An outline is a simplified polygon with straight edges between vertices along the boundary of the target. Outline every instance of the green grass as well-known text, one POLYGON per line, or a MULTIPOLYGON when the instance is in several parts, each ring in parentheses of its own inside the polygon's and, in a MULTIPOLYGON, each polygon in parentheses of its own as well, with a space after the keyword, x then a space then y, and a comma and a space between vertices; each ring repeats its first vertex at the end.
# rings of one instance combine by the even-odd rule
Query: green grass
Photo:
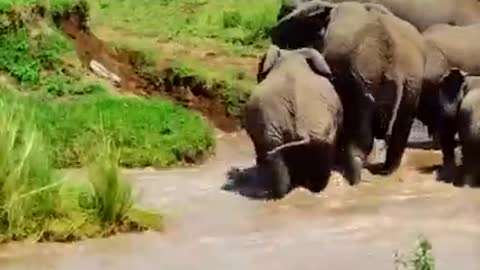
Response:
POLYGON ((245 0, 170 0, 152 1, 142 0, 138 1, 128 0, 117 1, 111 0, 94 1, 90 0, 90 24, 94 29, 111 29, 120 36, 111 38, 107 33, 107 38, 113 39, 115 46, 126 47, 144 53, 152 63, 161 63, 163 58, 170 57, 176 58, 173 68, 176 76, 191 76, 206 82, 208 86, 219 92, 213 94, 219 96, 229 114, 238 116, 245 101, 256 82, 255 77, 251 70, 226 64, 209 65, 202 59, 197 59, 187 54, 169 55, 171 52, 161 47, 158 43, 172 42, 182 44, 187 48, 195 48, 197 52, 214 51, 218 54, 227 57, 257 56, 263 52, 268 44, 268 34, 271 27, 275 25, 277 14, 282 0, 267 0, 263 1, 245 0))
POLYGON ((47 8, 49 13, 62 13, 69 10, 74 6, 82 5, 83 0, 0 0, 0 13, 8 12, 14 9, 18 12, 28 12, 32 11, 28 8, 34 8, 40 6, 47 8))
MULTIPOLYGON (((75 53, 71 41, 49 20, 38 19, 34 16, 26 16, 32 20, 28 21, 21 16, 8 16, 5 31, 0 33, 0 73, 12 79, 15 83, 10 86, 31 97, 23 99, 36 111, 34 118, 51 149, 48 150, 54 166, 58 168, 85 166, 88 160, 86 151, 96 142, 101 134, 107 134, 119 148, 120 154, 119 161, 121 166, 132 167, 154 166, 161 167, 198 161, 209 153, 213 145, 211 130, 199 116, 169 102, 108 96, 106 84, 90 79, 80 67, 69 63, 75 53)), ((19 14, 35 14, 35 6, 40 4, 47 8, 47 17, 67 11, 75 4, 82 3, 76 0, 20 1, 11 0, 0 2, 0 6, 4 10, 14 10, 19 14)))
MULTIPOLYGON (((65 60, 74 52, 71 42, 56 28, 37 23, 21 23, 13 26, 6 23, 5 31, 0 34, 0 71, 12 78, 18 83, 18 88, 37 94, 56 96, 88 94, 105 91, 105 87, 101 84, 92 81, 86 80, 82 71, 67 65, 65 60)), ((10 18, 6 20, 12 23, 13 19, 10 18)), ((36 1, 25 1, 34 3, 36 1)), ((23 1, 18 1, 17 5, 23 1)), ((22 16, 16 20, 21 20, 22 16)), ((24 9, 29 10, 25 6, 24 9)))
POLYGON ((117 29, 138 34, 144 36, 177 39, 208 38, 245 46, 256 44, 265 40, 269 30, 274 25, 280 5, 280 0, 265 0, 261 1, 251 0, 161 0, 157 1, 141 0, 107 0, 93 1, 88 1, 92 8, 92 23, 104 25, 117 29))
POLYGON ((49 101, 30 99, 30 104, 35 110, 35 119, 51 147, 50 153, 55 166, 60 168, 84 166, 88 157, 88 148, 95 144, 101 134, 105 134, 111 138, 120 151, 119 164, 126 167, 143 167, 147 166, 164 167, 184 163, 198 162, 210 153, 214 145, 211 128, 202 120, 200 116, 168 101, 156 101, 139 98, 116 97, 105 95, 93 95, 84 97, 58 101, 49 101))
POLYGON ((161 229, 162 221, 161 216, 155 213, 150 213, 135 207, 133 191, 126 180, 120 178, 117 165, 118 154, 106 136, 100 137, 95 149, 91 148, 96 158, 90 161, 90 169, 87 179, 76 180, 60 178, 53 169, 45 152, 48 147, 33 120, 34 111, 17 99, 0 100, 0 182, 0 242, 28 239, 35 241, 69 241, 98 236, 106 236, 121 231, 142 230, 150 228, 161 229))
POLYGON ((180 61, 175 62, 172 67, 175 75, 176 74, 183 77, 193 76, 203 81, 212 88, 217 87, 215 94, 219 95, 220 99, 224 105, 227 112, 232 115, 239 116, 240 114, 241 107, 246 101, 255 84, 254 79, 251 74, 246 74, 245 72, 234 69, 226 68, 222 70, 215 70, 206 68, 200 63, 193 61, 180 61))
MULTIPOLYGON (((255 84, 255 79, 253 75, 241 70, 229 67, 223 67, 222 70, 209 67, 197 60, 177 58, 169 67, 173 72, 172 77, 177 76, 181 78, 194 77, 196 81, 203 82, 209 89, 211 95, 218 97, 223 104, 228 114, 236 116, 239 116, 241 107, 246 101, 255 84)), ((138 72, 147 78, 154 77, 159 77, 164 78, 162 71, 163 67, 157 65, 157 59, 161 59, 162 53, 154 50, 148 44, 139 44, 138 41, 134 42, 124 42, 116 42, 109 44, 114 48, 121 51, 127 50, 130 55, 135 54, 136 58, 134 65, 138 72)), ((173 78, 168 79, 173 80, 173 78)))

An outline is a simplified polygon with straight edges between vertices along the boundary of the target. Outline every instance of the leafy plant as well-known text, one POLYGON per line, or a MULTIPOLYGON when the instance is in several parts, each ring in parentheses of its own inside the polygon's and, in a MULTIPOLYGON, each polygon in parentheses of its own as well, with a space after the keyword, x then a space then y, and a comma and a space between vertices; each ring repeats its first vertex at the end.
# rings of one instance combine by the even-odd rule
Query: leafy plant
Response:
POLYGON ((409 259, 397 252, 394 254, 395 262, 395 269, 398 270, 402 269, 409 270, 435 270, 435 263, 434 258, 432 252, 432 246, 428 239, 423 236, 419 236, 416 243, 415 249, 413 253, 409 259))

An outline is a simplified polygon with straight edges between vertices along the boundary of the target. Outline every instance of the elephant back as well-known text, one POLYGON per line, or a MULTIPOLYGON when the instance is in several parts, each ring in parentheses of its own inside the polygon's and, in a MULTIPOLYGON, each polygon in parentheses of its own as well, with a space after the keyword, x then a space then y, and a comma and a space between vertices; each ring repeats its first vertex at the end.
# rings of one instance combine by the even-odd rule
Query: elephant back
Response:
POLYGON ((480 74, 480 48, 480 23, 467 26, 460 26, 440 25, 429 28, 423 35, 426 40, 434 45, 442 51, 451 66, 457 67, 469 73, 480 74))

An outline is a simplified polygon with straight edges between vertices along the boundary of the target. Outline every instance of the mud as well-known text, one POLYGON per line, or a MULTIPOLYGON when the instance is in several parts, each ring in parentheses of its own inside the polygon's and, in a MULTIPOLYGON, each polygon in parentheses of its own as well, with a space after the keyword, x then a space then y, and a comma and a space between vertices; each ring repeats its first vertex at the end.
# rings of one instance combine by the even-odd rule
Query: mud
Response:
POLYGON ((411 248, 418 234, 425 234, 432 242, 438 269, 479 269, 480 227, 480 201, 479 190, 455 187, 435 181, 435 172, 426 172, 422 169, 440 164, 441 157, 438 151, 409 150, 398 172, 390 177, 376 177, 364 170, 361 184, 356 187, 350 187, 334 173, 327 189, 318 196, 299 188, 282 200, 268 202, 248 199, 220 189, 225 180, 225 172, 232 166, 246 167, 253 163, 253 150, 245 134, 228 134, 219 139, 217 155, 202 166, 186 169, 173 169, 165 171, 124 171, 134 178, 135 185, 141 192, 143 205, 164 209, 168 216, 167 229, 162 233, 127 234, 106 239, 92 240, 71 244, 10 244, 0 249, 0 269, 92 269, 262 269, 382 269, 393 269, 393 252, 398 249, 405 251, 411 248))
POLYGON ((198 111, 213 122, 217 128, 227 132, 237 131, 239 125, 237 116, 228 111, 222 99, 220 90, 224 88, 223 83, 208 84, 203 80, 192 76, 176 74, 170 66, 155 68, 145 67, 145 60, 139 52, 111 47, 93 33, 88 26, 86 11, 77 7, 55 19, 65 34, 72 40, 79 58, 85 68, 89 69, 92 61, 99 63, 110 73, 115 74, 120 80, 118 84, 121 93, 128 93, 150 97, 160 97, 172 100, 188 108, 198 111))

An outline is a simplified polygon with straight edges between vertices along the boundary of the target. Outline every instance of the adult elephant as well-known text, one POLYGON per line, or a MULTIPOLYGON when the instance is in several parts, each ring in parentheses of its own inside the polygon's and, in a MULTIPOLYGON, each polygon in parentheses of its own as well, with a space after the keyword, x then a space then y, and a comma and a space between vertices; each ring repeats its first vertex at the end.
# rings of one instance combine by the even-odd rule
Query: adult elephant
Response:
POLYGON ((480 182, 480 169, 478 165, 478 157, 480 153, 480 76, 470 76, 458 69, 453 68, 444 79, 439 90, 439 102, 441 105, 441 110, 437 113, 442 119, 441 123, 442 137, 441 136, 443 150, 448 154, 452 155, 443 166, 449 169, 456 169, 456 165, 454 159, 454 136, 458 131, 461 146, 463 169, 463 175, 458 175, 455 170, 451 171, 447 171, 449 178, 459 185, 464 184, 479 186, 480 182))
POLYGON ((470 74, 480 74, 480 21, 479 23, 466 26, 454 26, 446 24, 440 24, 430 27, 422 33, 426 41, 435 46, 443 53, 450 66, 458 68, 470 74))
MULTIPOLYGON (((263 178, 268 178, 272 180, 272 197, 281 198, 293 188, 300 185, 304 186, 313 192, 319 192, 327 185, 331 170, 338 160, 344 160, 343 155, 348 153, 342 147, 341 138, 343 123, 342 105, 338 96, 329 80, 331 76, 331 71, 322 55, 315 50, 306 48, 293 51, 280 50, 277 46, 271 46, 268 52, 263 58, 259 65, 258 79, 259 83, 257 87, 253 92, 245 107, 243 124, 254 145, 258 170, 262 172, 263 178)), ((355 167, 350 166, 345 175, 352 185, 360 180, 359 172, 361 164, 355 167)), ((353 165, 354 159, 345 160, 353 165)))
POLYGON ((427 46, 427 61, 424 85, 419 104, 417 117, 428 126, 430 132, 439 138, 443 156, 443 167, 439 174, 443 178, 451 178, 455 167, 454 148, 456 144, 451 138, 455 135, 456 130, 456 123, 448 120, 452 117, 446 117, 445 111, 451 111, 449 103, 442 96, 440 89, 450 88, 444 85, 451 85, 451 78, 456 78, 457 70, 461 70, 472 75, 480 75, 480 46, 477 39, 480 35, 480 24, 476 24, 467 26, 454 26, 443 24, 430 27, 423 33, 427 46))
MULTIPOLYGON (((480 22, 480 3, 476 0, 353 0, 357 2, 381 4, 390 10, 395 15, 409 22, 417 28, 421 32, 433 25, 438 24, 465 25, 474 24, 480 22)), ((296 1, 290 0, 282 5, 283 10, 290 10, 294 7, 299 7, 305 2, 314 1, 318 0, 310 0, 296 1)), ((348 2, 344 0, 328 0, 328 2, 337 3, 348 2)))
POLYGON ((425 44, 421 35, 411 24, 396 17, 381 5, 352 2, 333 4, 322 1, 313 1, 303 5, 282 19, 272 31, 272 42, 282 48, 314 47, 322 53, 332 69, 335 87, 341 98, 344 108, 344 118, 348 144, 354 148, 354 153, 364 158, 372 149, 373 137, 386 140, 387 146, 386 160, 380 173, 391 173, 398 167, 405 149, 411 126, 414 120, 424 74, 425 56, 425 44))

